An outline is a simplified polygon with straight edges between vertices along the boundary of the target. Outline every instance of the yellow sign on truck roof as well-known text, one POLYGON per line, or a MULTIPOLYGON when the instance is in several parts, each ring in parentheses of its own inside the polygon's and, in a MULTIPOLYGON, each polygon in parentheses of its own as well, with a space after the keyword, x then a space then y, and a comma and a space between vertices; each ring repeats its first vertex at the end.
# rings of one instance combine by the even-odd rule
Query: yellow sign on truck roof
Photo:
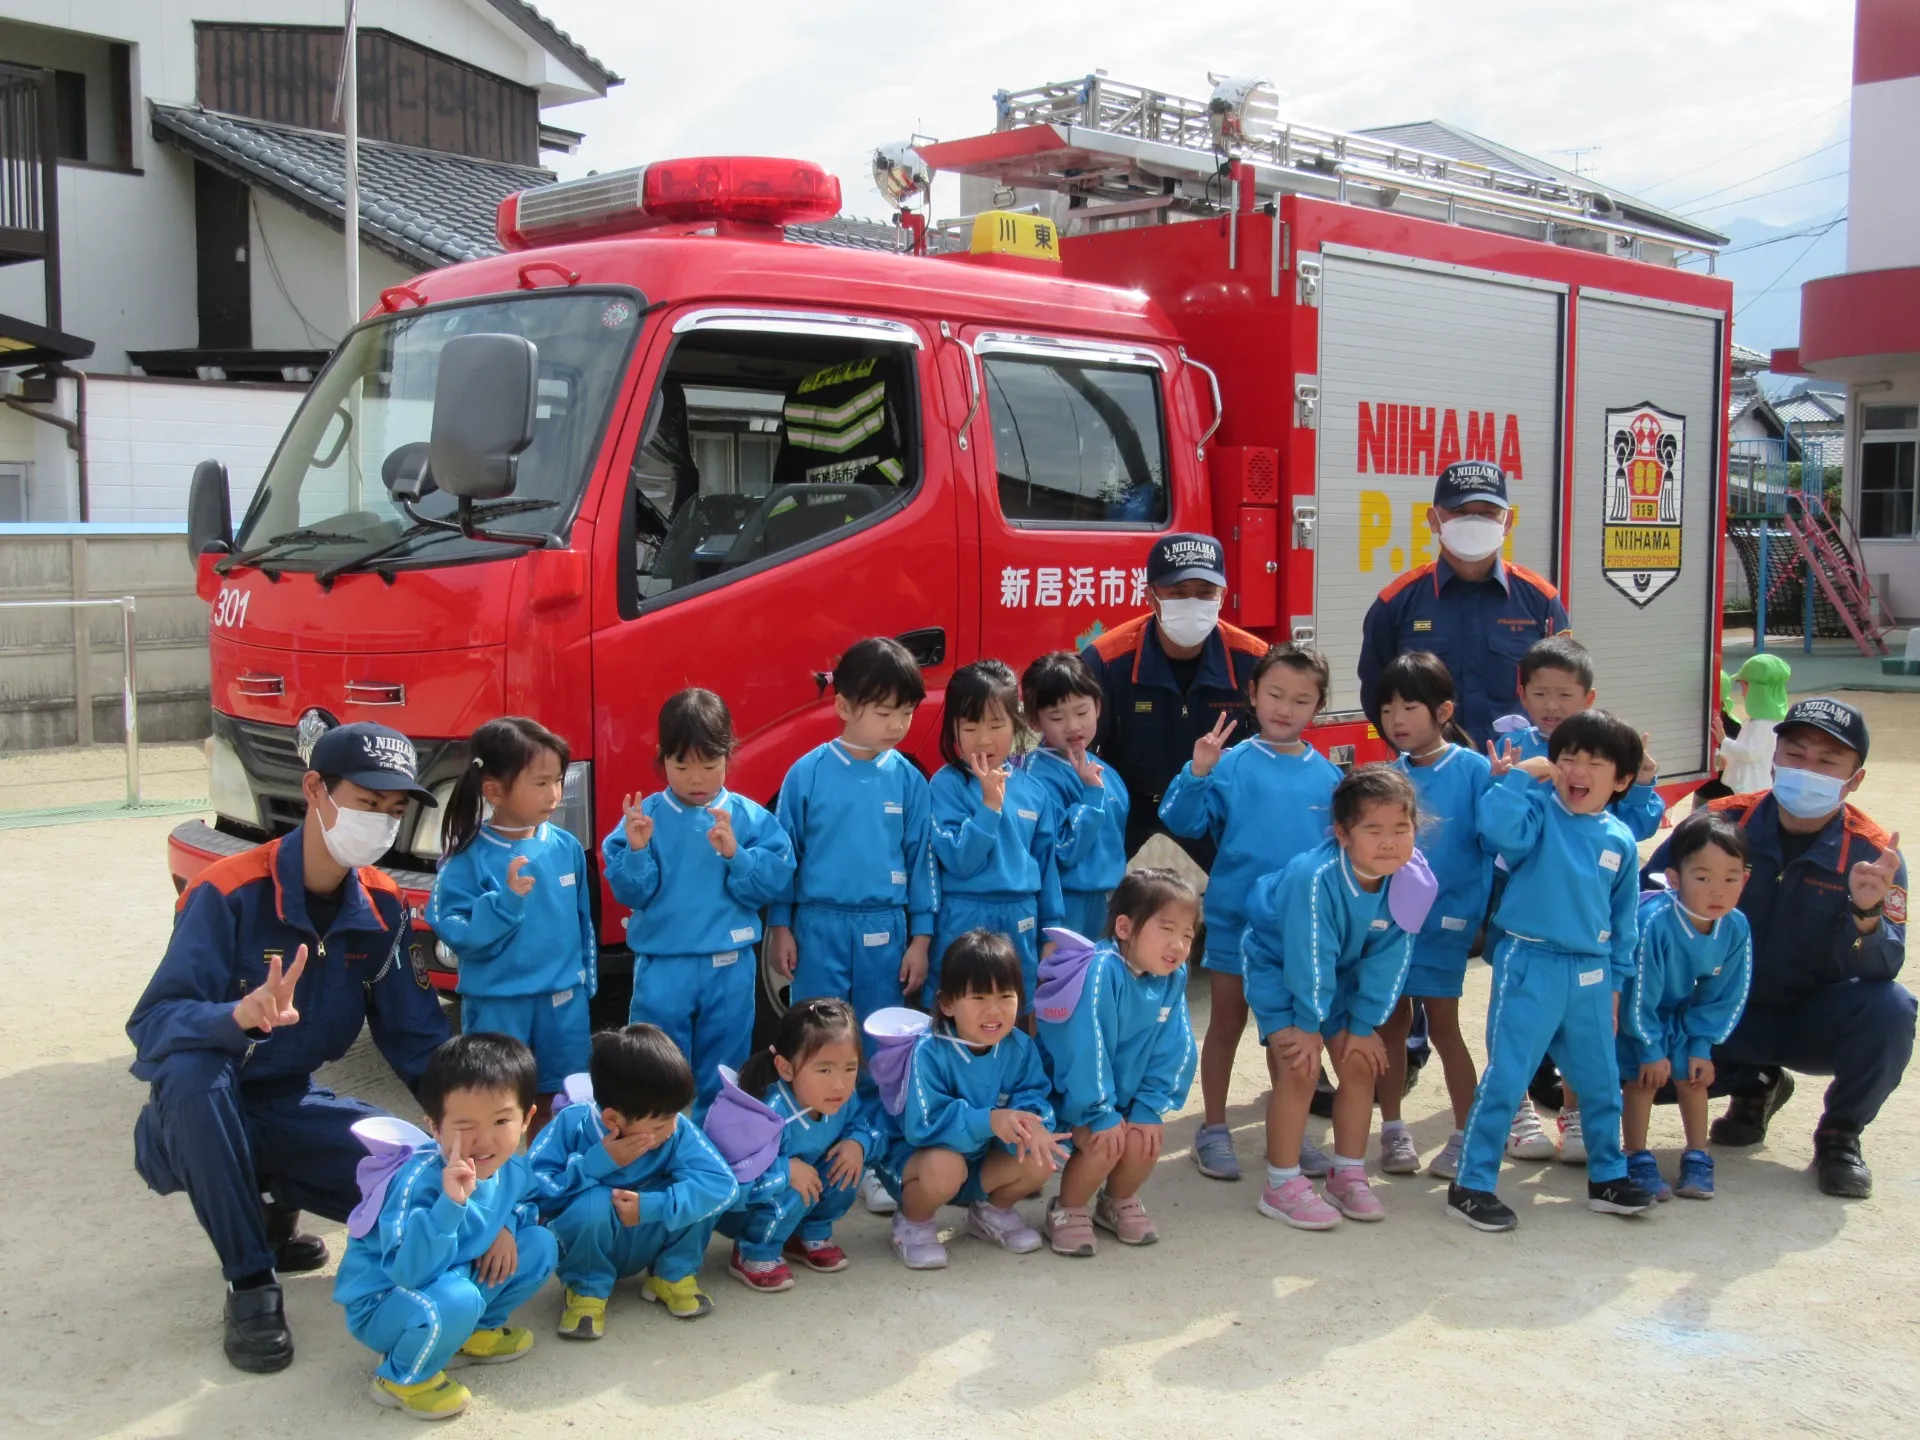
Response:
POLYGON ((990 210, 978 214, 974 219, 969 253, 1009 255, 1056 262, 1060 261, 1057 226, 1048 218, 1005 211, 990 210))

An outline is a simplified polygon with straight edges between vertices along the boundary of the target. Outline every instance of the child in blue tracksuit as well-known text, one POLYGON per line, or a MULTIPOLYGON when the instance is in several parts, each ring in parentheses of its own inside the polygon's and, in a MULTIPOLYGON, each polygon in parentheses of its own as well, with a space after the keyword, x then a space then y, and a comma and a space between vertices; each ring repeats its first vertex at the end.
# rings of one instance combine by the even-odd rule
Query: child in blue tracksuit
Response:
POLYGON ((1589 1107, 1585 1127, 1590 1208, 1602 1213, 1637 1215, 1654 1203, 1651 1196, 1629 1182, 1620 1148, 1619 1105, 1613 1038, 1620 990, 1631 973, 1637 933, 1637 847, 1628 828, 1607 810, 1611 799, 1631 785, 1642 759, 1642 742, 1631 726, 1604 711, 1585 710, 1559 723, 1550 742, 1549 759, 1517 762, 1511 742, 1492 762, 1496 784, 1481 800, 1477 816, 1481 835, 1513 872, 1494 916, 1503 933, 1494 963, 1495 987, 1487 1028, 1488 1061, 1470 1110, 1460 1174, 1448 1191, 1448 1211, 1483 1231, 1512 1229, 1518 1217, 1492 1193, 1513 1110, 1548 1048, 1589 1107))
MULTIPOLYGON (((1213 1179, 1238 1180, 1241 1172, 1226 1122, 1226 1105, 1234 1058, 1248 1015, 1241 960, 1247 909, 1256 883, 1326 841, 1332 796, 1341 771, 1301 737, 1326 703, 1331 682, 1327 662, 1316 649, 1290 644, 1273 648, 1255 665, 1248 689, 1259 733, 1222 753, 1234 724, 1227 716, 1195 744, 1192 760, 1171 783, 1159 807, 1160 819, 1172 833, 1191 838, 1210 836, 1219 847, 1205 893, 1206 946, 1201 965, 1210 972, 1210 1017, 1199 1064, 1204 1113, 1192 1152, 1198 1168, 1213 1179)), ((1304 1156, 1309 1174, 1326 1174, 1326 1158, 1309 1143, 1304 1156)))
POLYGON ((736 742, 726 702, 711 691, 688 688, 668 699, 659 716, 659 760, 669 788, 641 799, 623 797, 624 819, 601 842, 602 861, 613 897, 634 910, 627 930, 634 963, 630 1021, 658 1024, 687 1058, 696 1077, 698 1122, 720 1087, 718 1067, 744 1064, 751 1043, 756 991, 755 947, 761 938, 761 908, 785 891, 794 873, 792 848, 785 830, 768 810, 725 788, 727 764, 736 742))
POLYGON ((1030 774, 1008 764, 1023 723, 1013 674, 1001 663, 988 661, 962 667, 950 678, 945 694, 940 747, 945 763, 931 781, 933 850, 938 867, 939 903, 932 953, 936 957, 923 988, 923 1003, 930 1009, 939 990, 938 958, 964 934, 981 928, 1006 935, 1022 959, 1022 998, 1031 997, 1037 981, 1042 929, 1058 926, 1064 917, 1057 853, 1058 820, 1049 790, 1030 774))
POLYGON ((737 1086, 723 1091, 708 1117, 708 1132, 743 1186, 733 1208, 720 1220, 720 1232, 735 1240, 728 1272, 755 1292, 779 1293, 794 1285, 789 1259, 817 1273, 838 1273, 852 1262, 833 1238, 834 1226, 852 1206, 868 1156, 877 1148, 865 1101, 856 1094, 861 1059, 860 1032, 852 1007, 841 998, 817 997, 792 1004, 770 1046, 754 1053, 740 1073, 737 1086))
POLYGON ((677 1319, 696 1319, 711 1311, 711 1300, 699 1286, 698 1271, 718 1219, 738 1195, 732 1171, 705 1135, 682 1112, 694 1097, 694 1081, 686 1061, 663 1030, 649 1024, 636 1024, 594 1036, 589 1072, 569 1080, 569 1100, 537 1138, 528 1155, 538 1207, 560 1248, 556 1270, 565 1287, 559 1333, 564 1337, 595 1341, 604 1335, 607 1302, 618 1280, 647 1270, 641 1294, 677 1319))
POLYGON ((1449 738, 1454 710, 1454 683, 1443 662, 1431 652, 1413 651, 1394 658, 1379 675, 1373 697, 1383 735, 1401 752, 1394 765, 1410 778, 1420 802, 1421 847, 1438 884, 1435 901, 1415 942, 1402 1000, 1381 1032, 1389 1062, 1376 1090, 1382 1118, 1380 1169, 1387 1174, 1417 1174, 1421 1158, 1401 1115, 1407 1065, 1407 1043, 1416 999, 1424 1006, 1430 1043, 1440 1058, 1454 1120, 1453 1131, 1428 1173, 1451 1180, 1457 1175, 1467 1113, 1477 1084, 1477 1069, 1460 1031, 1459 1008, 1471 947, 1486 912, 1493 876, 1492 856, 1481 846, 1476 820, 1477 804, 1492 784, 1488 759, 1449 738))
POLYGON ((1034 1003, 1038 1040, 1054 1088, 1056 1120, 1073 1136, 1073 1150, 1045 1223, 1056 1253, 1092 1255, 1095 1223, 1130 1245, 1152 1244, 1159 1236, 1137 1195, 1161 1155, 1164 1120, 1185 1103, 1197 1059, 1186 1000, 1186 963, 1200 915, 1198 894, 1171 870, 1142 870, 1128 872, 1113 895, 1109 938, 1096 944, 1077 934, 1056 932, 1059 943, 1042 967, 1041 986, 1034 1003))
POLYGON ((428 1061, 417 1092, 433 1138, 387 1116, 357 1121, 354 1130, 371 1153, 358 1167, 363 1199, 348 1219, 349 1241, 336 1277, 334 1297, 345 1309, 349 1334, 383 1356, 371 1389, 375 1402, 425 1420, 448 1419, 467 1407, 471 1393, 444 1373, 452 1363, 494 1364, 517 1360, 533 1347, 532 1332, 506 1323, 516 1307, 542 1286, 555 1267, 555 1238, 537 1224, 531 1203, 533 1180, 518 1150, 539 1098, 536 1061, 525 1045, 509 1036, 470 1032, 444 1043, 428 1061))
POLYGON ((1395 1007, 1436 886, 1414 843, 1419 813, 1415 789, 1404 773, 1388 765, 1368 765, 1346 775, 1332 797, 1333 838, 1260 881, 1253 896, 1244 943, 1246 993, 1274 1082, 1267 1109, 1267 1182, 1257 1203, 1261 1213, 1303 1230, 1332 1229, 1345 1217, 1368 1222, 1384 1219, 1384 1209, 1367 1182, 1364 1160, 1375 1086, 1388 1061, 1379 1029, 1395 1007), (1324 1201, 1300 1169, 1300 1147, 1324 1049, 1338 1079, 1333 1108, 1334 1157, 1324 1201))
POLYGON ((1708 1094, 1715 1077, 1712 1048, 1728 1039, 1744 1008, 1751 974, 1751 934, 1746 916, 1737 908, 1749 870, 1747 833, 1726 813, 1701 809, 1677 826, 1668 842, 1667 889, 1641 897, 1634 971, 1622 993, 1617 1053, 1623 1092, 1623 1129, 1629 1178, 1662 1201, 1675 1192, 1684 1198, 1711 1199, 1714 1193, 1714 1163, 1708 1149, 1708 1094), (1676 1184, 1669 1190, 1646 1140, 1654 1098, 1671 1080, 1686 1136, 1676 1184))
POLYGON ((429 926, 456 956, 463 1030, 512 1035, 534 1050, 542 1096, 559 1093, 567 1076, 585 1066, 590 1031, 589 1000, 597 987, 596 941, 591 907, 592 873, 579 839, 549 822, 560 801, 569 753, 565 740, 525 717, 504 717, 479 726, 470 742, 471 759, 445 807, 444 855, 426 915, 429 926), (482 803, 492 810, 483 823, 482 803))
POLYGON ((1009 935, 977 929, 960 936, 942 956, 934 1024, 913 1042, 901 1088, 884 1112, 883 1154, 873 1163, 899 1204, 892 1225, 892 1247, 907 1269, 944 1269, 949 1255, 938 1237, 937 1212, 942 1205, 966 1204, 968 1233, 1015 1253, 1029 1253, 1045 1243, 1013 1207, 1017 1201, 1036 1194, 1064 1156, 1057 1145, 1048 1076, 1037 1044, 1016 1024, 1023 1009, 1023 960, 1009 935))
POLYGON ((1092 938, 1106 933, 1108 895, 1125 874, 1128 857, 1125 842, 1130 799, 1118 772, 1087 751, 1098 730, 1103 692, 1099 681, 1075 653, 1058 650, 1038 657, 1022 675, 1022 699, 1026 714, 1038 730, 1041 745, 1023 758, 1023 767, 1050 792, 1059 822, 1058 861, 1065 916, 1064 928, 1092 938))
POLYGON ((900 642, 876 636, 850 646, 833 670, 834 704, 843 734, 803 755, 786 774, 776 811, 791 840, 797 867, 792 882, 769 907, 768 954, 777 969, 792 976, 791 999, 834 997, 850 1001, 858 1018, 918 998, 926 974, 937 903, 929 788, 917 767, 897 750, 926 691, 918 667, 900 642))

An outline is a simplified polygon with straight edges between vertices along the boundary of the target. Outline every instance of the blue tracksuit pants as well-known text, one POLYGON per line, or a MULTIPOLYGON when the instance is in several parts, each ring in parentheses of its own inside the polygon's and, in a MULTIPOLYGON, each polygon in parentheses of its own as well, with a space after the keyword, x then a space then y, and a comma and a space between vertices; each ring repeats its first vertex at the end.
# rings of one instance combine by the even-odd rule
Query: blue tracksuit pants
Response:
POLYGON ((717 1067, 723 1064, 738 1071, 750 1052, 754 1024, 757 957, 751 946, 719 954, 635 956, 630 1023, 652 1023, 667 1033, 689 1061, 698 1086, 693 1118, 700 1123, 721 1087, 717 1067))
POLYGON ((1106 932, 1110 892, 1105 890, 1087 891, 1067 889, 1063 891, 1063 901, 1066 914, 1065 927, 1091 940, 1099 940, 1106 932))
POLYGON ((751 1261, 768 1262, 779 1260, 783 1245, 797 1232, 804 1241, 830 1241, 835 1224, 849 1211, 858 1193, 857 1187, 838 1186, 828 1181, 822 1167, 823 1189, 819 1200, 810 1205, 795 1191, 788 1187, 768 1201, 728 1211, 720 1218, 719 1232, 737 1241, 743 1258, 751 1261))
POLYGON ((1513 1114, 1543 1056, 1550 1050, 1563 1074, 1580 1094, 1590 1180, 1619 1180, 1627 1173, 1620 1142, 1621 1099, 1616 1060, 1610 963, 1607 956, 1578 955, 1510 935, 1503 939, 1495 966, 1495 987, 1487 1028, 1487 1059, 1467 1121, 1465 1144, 1457 1183, 1464 1188, 1494 1191, 1513 1114))
POLYGON ((231 1281, 273 1268, 275 1256, 268 1240, 262 1205, 263 1192, 279 1204, 343 1222, 360 1199, 355 1170, 367 1150, 349 1131, 355 1121, 385 1113, 376 1107, 311 1084, 241 1086, 232 1055, 212 1050, 179 1051, 162 1062, 135 1128, 135 1168, 152 1189, 163 1195, 186 1190, 195 1215, 220 1257, 224 1277, 231 1281))
MULTIPOLYGON (((901 988, 899 974, 909 939, 906 912, 897 908, 871 909, 805 904, 795 907, 792 925, 798 957, 789 997, 793 1002, 822 997, 846 999, 861 1022, 877 1010, 911 1004, 901 988)), ((861 1039, 864 1064, 858 1082, 859 1094, 870 1099, 876 1092, 869 1073, 873 1044, 862 1029, 861 1039)))
POLYGON ((536 1225, 516 1230, 518 1264, 515 1273, 499 1286, 487 1285, 472 1276, 472 1266, 455 1267, 418 1290, 397 1287, 363 1306, 348 1309, 347 1326, 354 1339, 385 1356, 376 1374, 394 1383, 411 1386, 440 1373, 476 1330, 503 1327, 516 1308, 540 1289, 554 1269, 557 1249, 553 1235, 536 1225))
POLYGON ((922 1007, 932 1012, 936 1007, 940 960, 952 942, 973 929, 983 929, 1008 936, 1020 956, 1023 976, 1022 1015, 1030 1009, 1037 984, 1039 932, 1035 897, 1008 898, 949 894, 943 896, 937 918, 929 962, 929 971, 922 995, 922 1007))
POLYGON ((664 1282, 675 1282, 698 1272, 715 1226, 712 1218, 683 1229, 670 1231, 660 1224, 647 1222, 626 1227, 615 1212, 610 1187, 598 1186, 582 1193, 546 1223, 560 1245, 556 1273, 568 1288, 585 1297, 603 1299, 610 1296, 616 1281, 649 1269, 664 1282))
POLYGON ((526 996, 461 996, 461 1026, 463 1033, 487 1032, 510 1035, 528 1046, 534 1053, 538 1069, 538 1090, 545 1096, 563 1091, 567 1076, 587 1070, 591 1048, 590 998, 585 987, 577 986, 557 993, 526 996))

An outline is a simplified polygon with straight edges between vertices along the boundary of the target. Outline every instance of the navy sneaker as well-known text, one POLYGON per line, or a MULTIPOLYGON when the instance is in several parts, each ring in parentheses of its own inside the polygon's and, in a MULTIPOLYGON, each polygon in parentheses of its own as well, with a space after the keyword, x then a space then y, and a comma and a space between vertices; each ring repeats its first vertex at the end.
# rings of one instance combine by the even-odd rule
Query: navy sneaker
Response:
POLYGON ((1448 1186, 1447 1211, 1480 1231, 1499 1232, 1511 1231, 1517 1227, 1517 1215, 1492 1192, 1467 1188, 1454 1183, 1448 1186))
POLYGON ((1629 1153, 1626 1157, 1628 1179, 1632 1184, 1649 1193, 1656 1202, 1669 1201, 1674 1194, 1662 1176, 1656 1158, 1650 1150, 1641 1150, 1629 1153))
POLYGON ((1684 1151, 1681 1157, 1678 1183, 1673 1192, 1684 1198, 1703 1200, 1714 1198, 1714 1161, 1712 1156, 1704 1150, 1690 1149, 1684 1151))
POLYGON ((1653 1195, 1626 1178, 1606 1181, 1588 1181, 1589 1209, 1597 1213, 1631 1216, 1643 1214, 1652 1209, 1656 1203, 1653 1195))

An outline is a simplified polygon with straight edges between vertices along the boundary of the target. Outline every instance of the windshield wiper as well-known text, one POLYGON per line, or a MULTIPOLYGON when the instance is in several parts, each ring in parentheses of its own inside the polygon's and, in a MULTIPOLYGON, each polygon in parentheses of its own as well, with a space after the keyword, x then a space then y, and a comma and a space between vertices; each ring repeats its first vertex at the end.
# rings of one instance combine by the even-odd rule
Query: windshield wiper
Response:
POLYGON ((259 546, 224 558, 215 565, 216 574, 226 575, 236 567, 255 564, 262 558, 284 546, 308 547, 319 544, 340 543, 353 543, 365 538, 361 535, 302 526, 272 537, 259 546))
MULTIPOLYGON (((324 588, 342 575, 370 568, 375 561, 404 549, 423 536, 452 535, 462 532, 437 524, 416 523, 387 543, 365 552, 336 562, 317 573, 316 580, 324 588)), ((546 508, 556 503, 552 500, 525 499, 500 502, 475 508, 476 515, 482 517, 502 516, 546 508)), ((476 535, 470 538, 488 540, 493 537, 476 535)), ((513 542, 496 539, 493 543, 508 544, 513 542)))

